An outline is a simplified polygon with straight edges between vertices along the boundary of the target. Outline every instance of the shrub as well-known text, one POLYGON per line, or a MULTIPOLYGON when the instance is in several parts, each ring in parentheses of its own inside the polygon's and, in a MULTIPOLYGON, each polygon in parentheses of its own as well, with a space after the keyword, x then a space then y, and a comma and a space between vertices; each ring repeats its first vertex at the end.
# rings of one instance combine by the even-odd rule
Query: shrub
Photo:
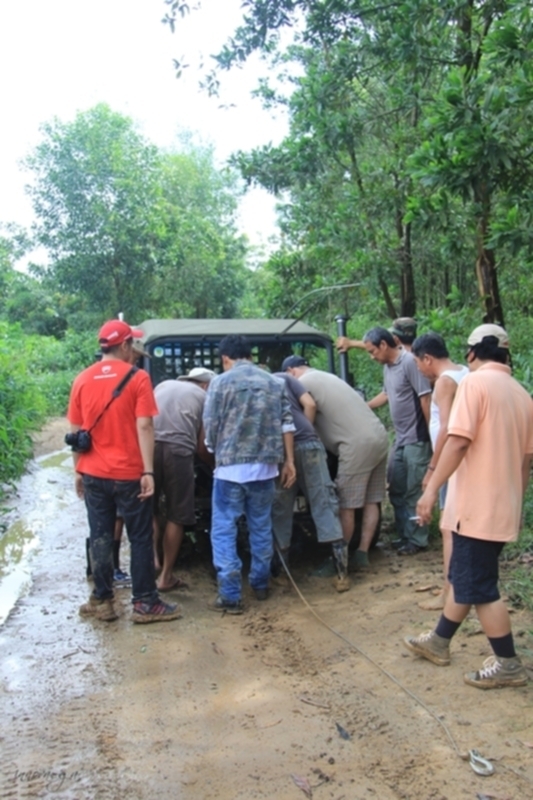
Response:
POLYGON ((76 374, 94 361, 95 345, 94 334, 75 333, 68 331, 62 341, 46 336, 24 334, 20 325, 0 322, 0 483, 4 488, 0 490, 0 495, 5 492, 5 487, 11 484, 23 473, 26 462, 32 455, 32 445, 30 433, 41 426, 46 416, 66 413, 71 384, 76 374))
POLYGON ((46 402, 29 370, 23 345, 23 337, 19 328, 0 323, 1 342, 0 347, 0 481, 1 485, 10 484, 22 473, 27 459, 31 456, 32 449, 30 432, 37 429, 42 422, 46 413, 46 402))

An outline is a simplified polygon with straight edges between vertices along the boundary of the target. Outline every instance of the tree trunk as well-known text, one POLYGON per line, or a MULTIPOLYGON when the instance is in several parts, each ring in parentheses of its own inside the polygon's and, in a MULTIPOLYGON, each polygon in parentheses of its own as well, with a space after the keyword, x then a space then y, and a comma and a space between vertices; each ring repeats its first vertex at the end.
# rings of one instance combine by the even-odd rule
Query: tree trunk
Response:
POLYGON ((415 317, 416 311, 416 297, 413 270, 411 242, 411 223, 407 223, 403 229, 403 238, 401 250, 401 264, 402 268, 401 281, 401 316, 415 317))
POLYGON ((447 260, 446 260, 443 267, 443 285, 444 303, 446 307, 449 306, 449 301, 448 297, 451 290, 450 279, 449 264, 447 260))
POLYGON ((489 231, 491 208, 490 197, 485 190, 482 186, 476 199, 481 209, 481 215, 478 221, 477 230, 477 247, 476 270, 479 292, 485 307, 484 323, 496 323, 504 326, 504 318, 499 289, 495 255, 493 250, 489 250, 486 246, 489 231))
POLYGON ((389 292, 388 286, 382 275, 378 275, 378 280, 381 290, 383 294, 388 313, 393 320, 398 317, 397 311, 395 307, 389 292))

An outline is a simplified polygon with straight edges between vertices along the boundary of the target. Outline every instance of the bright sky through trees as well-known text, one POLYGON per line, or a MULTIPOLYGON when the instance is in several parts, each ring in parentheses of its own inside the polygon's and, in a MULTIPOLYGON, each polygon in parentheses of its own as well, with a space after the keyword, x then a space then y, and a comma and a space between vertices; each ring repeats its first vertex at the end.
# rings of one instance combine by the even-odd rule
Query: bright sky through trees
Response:
MULTIPOLYGON (((258 74, 251 64, 224 77, 220 99, 209 98, 198 88, 200 56, 209 67, 209 54, 216 52, 240 21, 240 0, 202 0, 201 8, 177 23, 175 35, 161 21, 167 8, 161 0, 92 0, 89 4, 76 0, 27 0, 23 3, 2 3, 0 9, 0 68, 3 78, 2 105, 0 223, 14 221, 27 226, 31 220, 31 206, 23 190, 29 176, 21 171, 18 162, 39 142, 39 125, 55 116, 70 121, 76 113, 105 101, 115 110, 130 116, 141 126, 141 132, 159 147, 172 147, 178 132, 187 129, 197 132, 204 142, 213 142, 220 163, 235 149, 246 149, 271 141, 278 142, 286 131, 285 121, 262 110, 258 101, 249 98, 258 74), (181 58, 190 65, 179 80, 175 78, 172 59, 181 58)), ((274 217, 272 199, 258 189, 244 200, 241 216, 243 230, 256 245, 272 233, 274 217)))

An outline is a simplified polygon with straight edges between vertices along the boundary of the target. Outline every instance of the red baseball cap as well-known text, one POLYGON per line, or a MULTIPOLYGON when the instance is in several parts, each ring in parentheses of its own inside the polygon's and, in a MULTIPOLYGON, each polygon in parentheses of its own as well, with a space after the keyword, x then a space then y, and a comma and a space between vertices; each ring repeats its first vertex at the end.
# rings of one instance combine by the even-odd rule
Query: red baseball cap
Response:
POLYGON ((143 337, 143 331, 133 328, 126 323, 120 320, 110 320, 103 325, 99 332, 98 336, 99 344, 103 347, 113 347, 119 345, 128 339, 139 339, 143 337))

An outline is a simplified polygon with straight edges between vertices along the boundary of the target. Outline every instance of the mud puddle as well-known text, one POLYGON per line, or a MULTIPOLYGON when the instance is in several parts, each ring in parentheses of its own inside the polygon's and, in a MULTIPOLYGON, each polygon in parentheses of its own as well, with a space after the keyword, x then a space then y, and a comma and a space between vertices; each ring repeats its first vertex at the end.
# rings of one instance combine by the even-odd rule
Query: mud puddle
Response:
POLYGON ((19 600, 29 591, 32 581, 32 566, 40 545, 41 536, 44 529, 60 522, 61 514, 64 514, 72 497, 71 476, 71 458, 68 451, 59 451, 50 455, 44 456, 33 462, 28 473, 19 482, 15 497, 11 498, 8 506, 9 510, 4 524, 6 529, 0 536, 0 626, 4 622, 19 600))

